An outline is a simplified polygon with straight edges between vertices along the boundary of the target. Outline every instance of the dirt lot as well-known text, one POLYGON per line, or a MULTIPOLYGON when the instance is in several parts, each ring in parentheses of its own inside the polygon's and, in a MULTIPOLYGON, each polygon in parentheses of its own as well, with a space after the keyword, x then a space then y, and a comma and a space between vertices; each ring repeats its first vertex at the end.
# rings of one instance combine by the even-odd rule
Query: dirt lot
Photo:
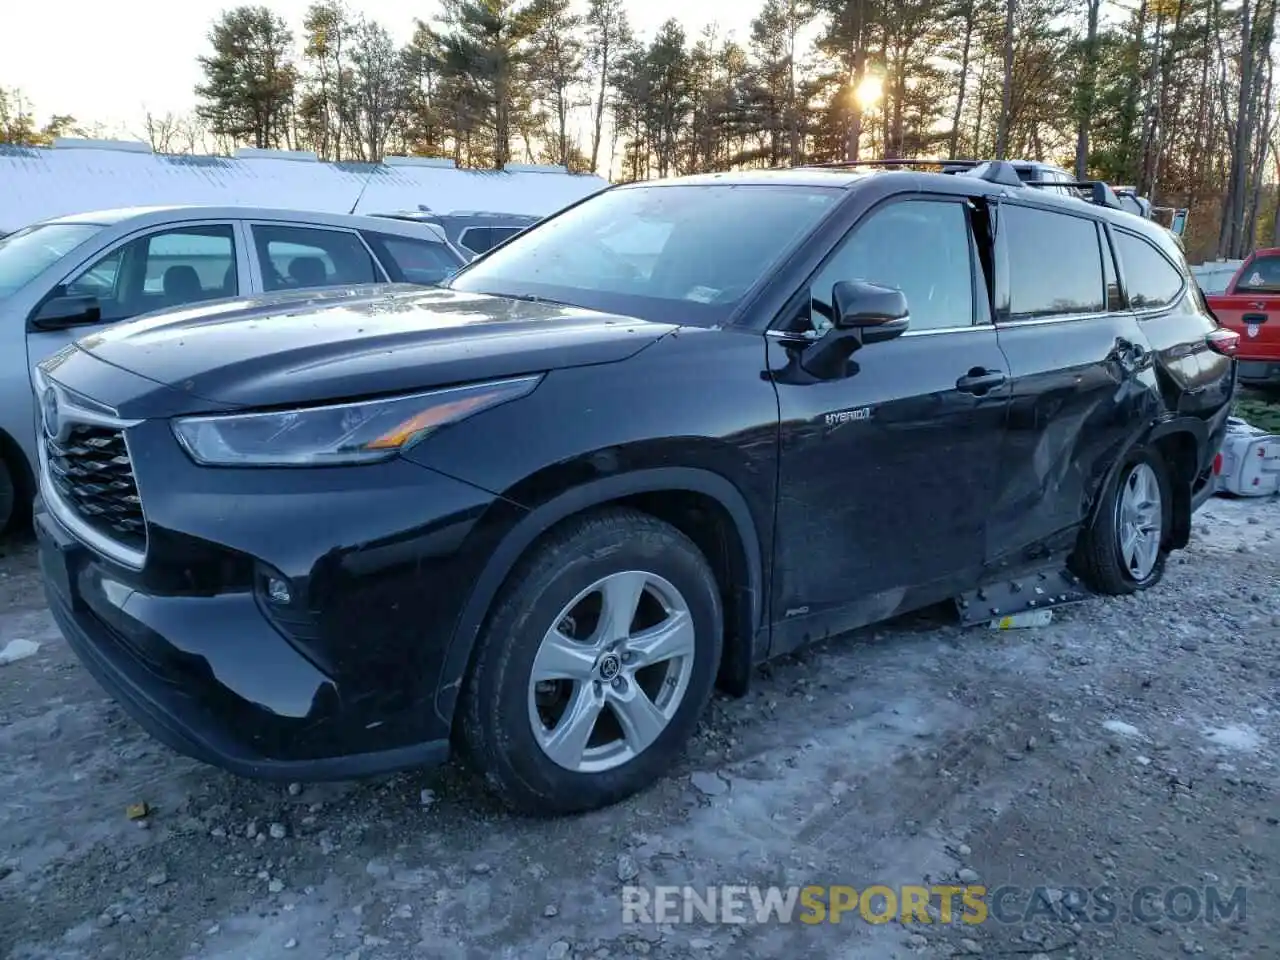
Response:
POLYGON ((626 805, 573 821, 517 821, 500 812, 470 778, 453 769, 368 783, 288 788, 242 781, 178 757, 151 741, 90 682, 53 628, 42 603, 29 542, 0 546, 0 651, 14 638, 39 642, 37 653, 0 667, 0 957, 224 960, 593 957, 874 958, 947 956, 957 953, 1053 958, 1275 957, 1280 934, 1280 502, 1212 501, 1197 518, 1194 544, 1171 564, 1165 584, 1141 598, 1090 601, 1061 611, 1050 627, 1018 632, 960 631, 940 612, 861 632, 763 670, 749 699, 718 702, 681 770, 626 805), (868 924, 848 914, 840 924, 624 925, 619 894, 623 884, 906 884, 956 881, 1022 889, 1005 903, 1004 920, 975 925, 868 924), (1210 924, 1189 920, 1188 894, 1163 918, 1157 909, 1163 892, 1172 886, 1247 892, 1244 910, 1210 924), (1071 913, 1072 888, 1111 887, 1120 914, 1071 913), (1027 922, 1009 922, 1036 886, 1052 906, 1027 922), (1129 915, 1130 896, 1145 886, 1158 887, 1154 912, 1129 915), (125 809, 142 801, 154 812, 136 824, 125 809))

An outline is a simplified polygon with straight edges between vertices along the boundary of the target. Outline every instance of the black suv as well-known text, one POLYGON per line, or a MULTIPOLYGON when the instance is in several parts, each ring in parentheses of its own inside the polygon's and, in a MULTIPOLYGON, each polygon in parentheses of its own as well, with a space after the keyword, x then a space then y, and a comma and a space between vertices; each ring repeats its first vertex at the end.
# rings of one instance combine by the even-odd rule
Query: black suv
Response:
POLYGON ((58 624, 89 670, 157 737, 180 751, 250 777, 336 779, 437 762, 456 747, 515 808, 552 814, 616 802, 661 776, 692 732, 715 685, 740 695, 760 662, 806 643, 934 603, 955 601, 969 621, 1054 601, 1065 568, 1094 590, 1118 595, 1155 585, 1204 497, 1234 390, 1233 335, 1216 327, 1167 231, 1110 205, 1047 194, 998 163, 962 175, 814 169, 709 175, 615 187, 568 208, 463 269, 444 289, 381 287, 319 305, 210 304, 94 333, 42 364, 38 378, 44 433, 38 526, 48 597, 58 624))
POLYGON ((446 214, 439 214, 424 210, 374 215, 385 218, 435 224, 444 230, 449 240, 473 256, 481 255, 536 223, 540 218, 536 216, 478 211, 456 211, 446 214))

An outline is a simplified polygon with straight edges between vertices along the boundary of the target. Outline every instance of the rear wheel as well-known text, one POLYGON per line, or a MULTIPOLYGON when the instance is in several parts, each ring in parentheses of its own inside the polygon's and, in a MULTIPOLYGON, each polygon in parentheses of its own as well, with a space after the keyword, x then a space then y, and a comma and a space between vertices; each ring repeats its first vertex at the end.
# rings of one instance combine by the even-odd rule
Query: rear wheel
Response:
POLYGON ((722 644, 722 614, 716 581, 704 557, 687 537, 672 527, 638 511, 613 509, 572 521, 536 548, 521 564, 501 594, 482 636, 459 710, 463 753, 510 806, 531 814, 561 814, 585 811, 614 803, 646 787, 667 770, 693 732, 712 691, 722 644))
POLYGON ((1154 586, 1163 576, 1168 551, 1166 543, 1172 520, 1172 494, 1166 463, 1156 452, 1144 449, 1130 454, 1108 487, 1091 525, 1085 532, 1073 558, 1073 567, 1092 588, 1103 593, 1115 595, 1128 594, 1154 586))

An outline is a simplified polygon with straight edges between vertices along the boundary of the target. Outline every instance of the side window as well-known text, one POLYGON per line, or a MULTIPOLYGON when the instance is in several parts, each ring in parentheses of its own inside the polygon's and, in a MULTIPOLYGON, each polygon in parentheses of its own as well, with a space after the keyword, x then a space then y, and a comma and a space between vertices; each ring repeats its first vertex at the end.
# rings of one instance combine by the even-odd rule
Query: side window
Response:
POLYGON ((456 254, 442 243, 386 234, 364 233, 365 237, 382 261, 388 275, 392 281, 436 286, 464 264, 456 254))
POLYGON ((1027 319, 1103 312, 1105 308, 1105 283, 1097 228, 1093 220, 1052 211, 1009 204, 1001 204, 998 228, 1003 236, 1009 277, 1011 319, 1027 319))
POLYGON ((496 244, 492 236, 492 227, 469 227, 462 232, 459 237, 459 244, 477 254, 485 253, 496 244))
POLYGON ((858 223, 819 271, 810 288, 810 323, 818 333, 827 330, 833 322, 832 291, 836 282, 862 280, 899 289, 906 295, 912 330, 928 330, 972 325, 973 321, 974 244, 965 206, 961 203, 938 200, 908 200, 880 208, 858 223))
POLYGON ((1170 305, 1181 294, 1184 282, 1181 273, 1154 246, 1132 234, 1117 231, 1114 233, 1117 251, 1125 276, 1125 283, 1130 305, 1135 310, 1159 308, 1170 305))
POLYGON ((356 234, 338 230, 277 225, 254 225, 252 229, 265 290, 270 291, 378 282, 382 279, 370 254, 356 234))
POLYGON ((1125 309, 1124 299, 1120 288, 1114 256, 1104 227, 1101 223, 1097 224, 1102 251, 1102 256, 1106 289, 1107 311, 1116 311, 1125 309))
POLYGON ((117 278, 120 274, 120 267, 125 247, 120 247, 95 264, 66 285, 68 296, 95 296, 102 299, 114 297, 117 278))
POLYGON ((236 295, 238 290, 234 233, 229 223, 184 227, 156 232, 125 242, 70 279, 66 285, 68 294, 96 296, 100 303, 102 321, 109 322, 124 320, 152 311, 236 295))
POLYGON ((491 230, 491 247, 504 242, 521 231, 524 228, 516 227, 493 227, 491 230))

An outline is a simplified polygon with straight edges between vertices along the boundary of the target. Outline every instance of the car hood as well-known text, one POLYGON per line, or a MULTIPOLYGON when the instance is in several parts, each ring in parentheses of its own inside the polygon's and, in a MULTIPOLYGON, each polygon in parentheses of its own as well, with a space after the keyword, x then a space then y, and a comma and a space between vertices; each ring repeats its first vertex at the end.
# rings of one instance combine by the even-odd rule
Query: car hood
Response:
POLYGON ((239 299, 157 314, 108 328, 76 341, 79 349, 105 362, 193 397, 232 407, 305 403, 399 392, 568 367, 615 362, 630 357, 676 327, 571 307, 430 288, 385 285, 339 292, 239 299))

